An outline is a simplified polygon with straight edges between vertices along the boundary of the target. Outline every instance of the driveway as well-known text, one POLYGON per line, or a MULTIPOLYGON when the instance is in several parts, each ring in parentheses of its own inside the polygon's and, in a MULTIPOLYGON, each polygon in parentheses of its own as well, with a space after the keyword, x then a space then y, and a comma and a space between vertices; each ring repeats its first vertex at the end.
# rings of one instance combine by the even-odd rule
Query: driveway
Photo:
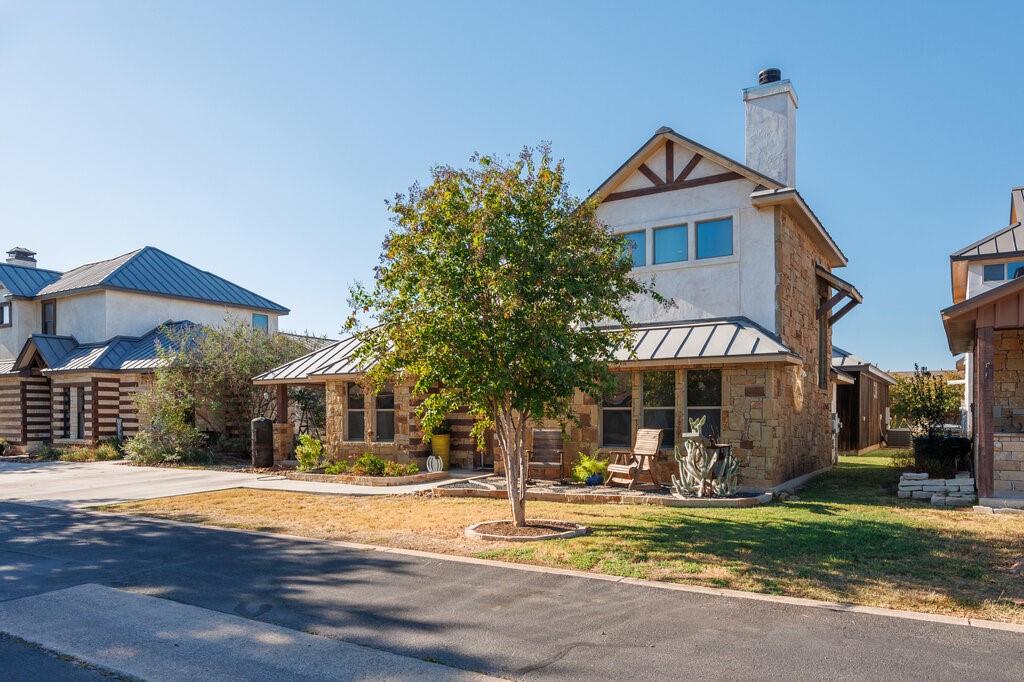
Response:
POLYGON ((90 583, 121 589, 463 669, 517 679, 572 680, 645 678, 847 680, 1024 679, 1024 636, 1017 633, 684 592, 579 577, 449 561, 431 557, 352 549, 328 543, 179 525, 75 511, 0 503, 0 602, 90 583))
MULTIPOLYGON (((195 493, 238 487, 318 493, 356 495, 405 494, 431 488, 449 481, 442 481, 409 486, 375 487, 290 480, 278 475, 177 468, 142 467, 116 462, 76 463, 66 462, 45 462, 23 463, 0 462, 0 500, 28 503, 57 508, 71 509, 118 502, 195 493)), ((470 476, 469 472, 453 472, 454 477, 470 476)))

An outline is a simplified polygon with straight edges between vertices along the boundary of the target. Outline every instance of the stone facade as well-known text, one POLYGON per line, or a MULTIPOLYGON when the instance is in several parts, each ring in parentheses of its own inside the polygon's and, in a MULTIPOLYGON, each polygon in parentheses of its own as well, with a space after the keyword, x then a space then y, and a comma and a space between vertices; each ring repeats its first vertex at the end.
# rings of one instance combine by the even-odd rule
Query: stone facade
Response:
POLYGON ((347 415, 346 392, 348 381, 329 381, 326 385, 326 435, 324 441, 328 459, 352 459, 368 451, 384 458, 404 463, 414 461, 424 466, 430 448, 422 442, 422 433, 413 413, 413 403, 408 384, 396 386, 394 393, 395 435, 393 441, 374 441, 373 426, 376 422, 376 408, 372 393, 367 391, 365 401, 365 421, 364 438, 360 440, 348 440, 346 422, 347 415))
POLYGON ((1006 330, 993 332, 993 427, 996 432, 1017 432, 1024 431, 1024 356, 1024 335, 1021 330, 1006 330))
POLYGON ((994 433, 993 460, 993 490, 995 495, 1011 493, 1024 494, 1024 433, 994 433))
POLYGON ((948 507, 961 507, 973 505, 977 500, 975 481, 968 472, 961 472, 951 479, 930 479, 927 473, 908 473, 901 474, 897 494, 901 498, 928 500, 933 506, 948 507))

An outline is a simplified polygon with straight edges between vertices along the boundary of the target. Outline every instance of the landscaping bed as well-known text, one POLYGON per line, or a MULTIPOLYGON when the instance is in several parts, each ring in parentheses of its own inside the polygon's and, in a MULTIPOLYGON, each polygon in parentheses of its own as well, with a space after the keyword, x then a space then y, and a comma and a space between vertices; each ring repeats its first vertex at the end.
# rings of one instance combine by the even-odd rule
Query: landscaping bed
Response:
MULTIPOLYGON (((646 505, 688 508, 748 508, 771 502, 773 495, 769 493, 739 494, 733 497, 675 497, 667 488, 657 489, 653 488, 629 490, 620 486, 589 486, 543 481, 534 481, 527 488, 527 500, 579 504, 603 504, 646 505)), ((486 478, 457 482, 436 487, 431 494, 440 497, 469 497, 497 499, 507 499, 505 479, 499 475, 486 478)))
POLYGON ((533 519, 553 518, 585 525, 592 531, 586 536, 535 543, 495 542, 485 545, 464 535, 467 525, 509 517, 508 501, 499 499, 435 497, 432 492, 411 496, 326 496, 276 491, 238 489, 128 503, 108 508, 119 512, 223 526, 446 553, 680 583, 1024 623, 1024 526, 1019 515, 989 514, 931 506, 895 497, 901 469, 891 465, 891 451, 880 451, 866 456, 844 456, 836 469, 817 478, 795 498, 749 509, 686 509, 612 504, 592 505, 530 501, 526 513, 533 519))
POLYGON ((287 478, 295 480, 370 486, 398 486, 411 485, 436 481, 446 479, 449 475, 448 471, 426 472, 403 476, 364 476, 352 474, 331 474, 315 472, 300 472, 290 471, 283 474, 287 478))

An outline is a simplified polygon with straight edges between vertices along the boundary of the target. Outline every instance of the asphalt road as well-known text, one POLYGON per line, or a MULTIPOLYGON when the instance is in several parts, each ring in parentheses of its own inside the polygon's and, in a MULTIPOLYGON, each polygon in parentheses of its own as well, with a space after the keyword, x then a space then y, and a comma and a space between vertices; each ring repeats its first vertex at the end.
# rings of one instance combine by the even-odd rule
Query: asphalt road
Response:
POLYGON ((571 680, 656 678, 729 679, 761 677, 815 680, 948 679, 1024 680, 1024 634, 656 589, 640 586, 337 547, 328 544, 181 526, 0 502, 0 601, 86 583, 99 583, 462 668, 510 678, 571 680))
POLYGON ((0 673, 3 679, 20 682, 112 682, 122 678, 107 672, 71 660, 26 642, 0 634, 0 673))

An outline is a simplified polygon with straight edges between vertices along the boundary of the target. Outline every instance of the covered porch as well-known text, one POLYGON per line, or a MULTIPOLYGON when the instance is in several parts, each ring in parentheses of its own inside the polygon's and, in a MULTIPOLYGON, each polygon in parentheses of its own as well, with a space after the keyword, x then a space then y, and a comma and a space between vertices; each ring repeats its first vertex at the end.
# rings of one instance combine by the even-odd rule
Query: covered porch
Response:
POLYGON ((976 477, 980 502, 985 505, 1024 507, 1024 278, 1019 278, 941 311, 951 352, 966 354, 966 401, 970 405, 972 414, 976 477))

